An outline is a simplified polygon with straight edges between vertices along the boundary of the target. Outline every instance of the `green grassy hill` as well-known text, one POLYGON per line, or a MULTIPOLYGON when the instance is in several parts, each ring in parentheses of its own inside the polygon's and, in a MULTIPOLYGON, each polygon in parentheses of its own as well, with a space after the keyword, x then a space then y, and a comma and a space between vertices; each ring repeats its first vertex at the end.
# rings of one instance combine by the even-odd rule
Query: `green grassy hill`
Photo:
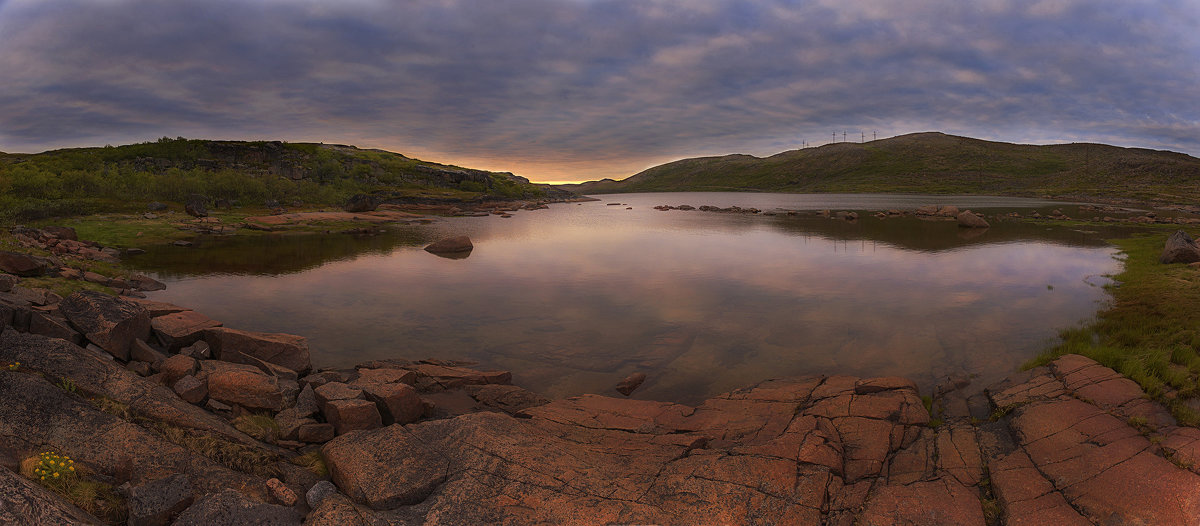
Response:
POLYGON ((687 191, 862 192, 947 193, 1045 196, 1118 197, 1179 202, 1200 199, 1200 159, 1180 153, 1095 144, 1025 145, 988 141, 931 132, 911 134, 863 143, 840 143, 785 152, 765 158, 741 155, 686 159, 651 168, 621 181, 606 180, 562 186, 567 189, 586 194, 626 192, 687 191))
POLYGON ((0 154, 0 217, 27 219, 59 215, 81 214, 143 206, 149 201, 180 202, 193 193, 254 206, 270 201, 290 204, 297 201, 311 205, 342 205, 352 194, 373 193, 385 198, 442 199, 539 198, 558 191, 508 173, 489 172, 427 162, 380 150, 365 150, 350 146, 308 143, 218 141, 163 138, 159 141, 115 147, 65 149, 36 154, 0 154))

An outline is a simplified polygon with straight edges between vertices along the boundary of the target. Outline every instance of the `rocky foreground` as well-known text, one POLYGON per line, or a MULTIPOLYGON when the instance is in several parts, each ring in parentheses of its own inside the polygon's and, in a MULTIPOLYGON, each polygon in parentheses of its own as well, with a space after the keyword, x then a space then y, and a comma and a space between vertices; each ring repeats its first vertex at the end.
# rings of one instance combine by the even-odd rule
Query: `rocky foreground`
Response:
MULTIPOLYGON (((590 395, 551 402, 507 383, 509 375, 433 363, 377 362, 342 371, 323 371, 290 379, 281 366, 261 368, 174 353, 197 362, 177 379, 164 362, 148 377, 91 340, 113 344, 122 330, 88 332, 91 350, 66 340, 6 328, 0 339, 0 433, 0 522, 22 524, 86 524, 100 522, 49 490, 17 474, 24 459, 49 449, 69 455, 94 478, 118 486, 127 504, 130 524, 612 524, 1192 524, 1200 522, 1200 430, 1180 427, 1133 382, 1088 359, 1071 354, 1047 366, 1017 374, 969 401, 951 384, 940 388, 933 406, 940 419, 933 421, 914 384, 906 379, 817 376, 773 380, 710 399, 697 407, 590 395), (288 418, 307 420, 268 444, 230 426, 230 417, 253 410, 273 415, 283 429, 288 418), (316 448, 324 459, 332 482, 286 460, 316 448), (366 392, 417 392, 418 405, 389 406, 389 400, 366 392), (208 392, 199 398, 177 387, 184 376, 196 379, 208 392), (222 445, 204 449, 165 430, 169 428, 222 445), (310 425, 312 446, 294 437, 310 425), (367 417, 337 418, 342 411, 367 417)), ((151 317, 148 309, 128 301, 133 317, 151 317)), ((200 331, 228 354, 230 342, 200 331)), ((254 350, 249 339, 236 345, 254 350)))
MULTIPOLYGON (((348 369, 312 371, 307 341, 299 336, 235 330, 185 307, 82 290, 64 298, 0 272, 0 524, 234 525, 486 524, 1200 524, 1200 429, 1183 427, 1130 380, 1087 358, 1072 354, 979 391, 965 379, 949 380, 924 399, 907 379, 816 376, 770 380, 692 406, 594 395, 551 401, 514 385, 506 371, 478 371, 455 362, 380 360, 348 369), (91 494, 44 482, 33 468, 47 451, 71 459, 91 494)), ((11 273, 70 272, 51 261, 6 253, 0 264, 11 273)), ((1181 231, 1168 242, 1163 261, 1200 260, 1200 247, 1181 231)), ((92 250, 49 232, 30 232, 31 239, 57 239, 64 252, 92 250)), ((150 279, 108 285, 121 294, 161 286, 150 279)))

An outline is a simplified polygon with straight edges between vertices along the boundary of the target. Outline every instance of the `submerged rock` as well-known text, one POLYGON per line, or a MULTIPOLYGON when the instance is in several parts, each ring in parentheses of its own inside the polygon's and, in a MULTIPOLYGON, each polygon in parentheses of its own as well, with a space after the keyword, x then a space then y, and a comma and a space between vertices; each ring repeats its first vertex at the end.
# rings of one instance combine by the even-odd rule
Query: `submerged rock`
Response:
POLYGON ((1200 247, 1186 231, 1178 230, 1171 235, 1167 240, 1159 261, 1164 264, 1183 263, 1191 263, 1200 261, 1200 247))
POLYGON ((622 395, 628 396, 640 386, 645 381, 646 377, 645 373, 635 372, 624 379, 614 388, 622 395))

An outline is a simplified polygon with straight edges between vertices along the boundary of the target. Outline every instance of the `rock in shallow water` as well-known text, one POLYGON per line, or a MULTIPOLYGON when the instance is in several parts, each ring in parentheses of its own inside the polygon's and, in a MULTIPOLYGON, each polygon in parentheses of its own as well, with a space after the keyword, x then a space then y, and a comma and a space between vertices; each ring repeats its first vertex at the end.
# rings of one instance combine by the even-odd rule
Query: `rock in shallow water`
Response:
POLYGON ((961 227, 970 228, 989 228, 990 224, 985 220, 969 210, 966 210, 957 214, 958 225, 961 227))
POLYGON ((473 244, 468 236, 458 236, 456 237, 442 239, 431 244, 425 247, 426 251, 436 254, 448 254, 469 252, 473 250, 473 244))
POLYGON ((623 395, 628 396, 638 388, 645 380, 647 376, 643 373, 638 372, 630 375, 617 384, 615 388, 617 391, 623 395))

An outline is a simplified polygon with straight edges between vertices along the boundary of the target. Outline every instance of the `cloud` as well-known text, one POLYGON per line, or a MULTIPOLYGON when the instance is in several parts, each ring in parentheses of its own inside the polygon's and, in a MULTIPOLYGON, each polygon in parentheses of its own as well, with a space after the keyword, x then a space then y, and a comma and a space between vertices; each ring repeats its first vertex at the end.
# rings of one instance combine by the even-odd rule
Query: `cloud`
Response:
POLYGON ((177 136, 327 141, 384 148, 432 160, 517 172, 535 179, 564 180, 624 176, 659 162, 692 155, 743 152, 761 155, 825 141, 837 130, 892 135, 932 129, 1018 143, 1078 139, 1199 152, 1200 110, 1193 98, 1200 79, 1200 8, 1189 2, 1130 2, 1071 0, 960 2, 947 1, 885 2, 683 0, 523 0, 297 1, 9 0, 0 7, 0 151, 26 151, 177 136))

